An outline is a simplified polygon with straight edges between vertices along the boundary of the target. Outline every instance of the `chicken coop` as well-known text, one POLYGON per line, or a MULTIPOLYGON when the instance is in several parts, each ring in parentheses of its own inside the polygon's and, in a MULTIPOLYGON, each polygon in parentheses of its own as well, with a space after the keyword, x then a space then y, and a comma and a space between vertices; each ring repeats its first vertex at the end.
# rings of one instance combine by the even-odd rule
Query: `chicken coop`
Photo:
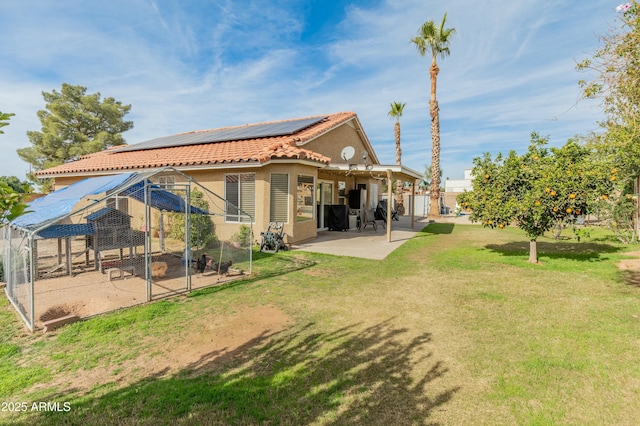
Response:
POLYGON ((31 331, 40 328, 49 321, 62 317, 87 317, 227 282, 252 273, 252 218, 203 184, 172 168, 152 171, 86 178, 30 203, 27 213, 2 228, 2 258, 7 297, 31 331), (242 217, 241 225, 224 221, 231 211, 235 217, 242 217), (243 239, 227 237, 240 232, 243 239))

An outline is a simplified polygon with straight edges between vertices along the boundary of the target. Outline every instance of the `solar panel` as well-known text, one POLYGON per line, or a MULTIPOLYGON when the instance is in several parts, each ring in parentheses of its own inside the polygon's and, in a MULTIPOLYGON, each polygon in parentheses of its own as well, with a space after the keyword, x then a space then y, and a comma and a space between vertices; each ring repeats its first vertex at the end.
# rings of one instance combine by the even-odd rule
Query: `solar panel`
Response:
POLYGON ((217 129, 176 135, 158 138, 136 144, 131 145, 112 151, 115 152, 120 152, 144 150, 201 144, 207 143, 222 142, 292 135, 298 132, 322 121, 328 117, 324 116, 272 123, 268 123, 252 125, 223 129, 217 129))

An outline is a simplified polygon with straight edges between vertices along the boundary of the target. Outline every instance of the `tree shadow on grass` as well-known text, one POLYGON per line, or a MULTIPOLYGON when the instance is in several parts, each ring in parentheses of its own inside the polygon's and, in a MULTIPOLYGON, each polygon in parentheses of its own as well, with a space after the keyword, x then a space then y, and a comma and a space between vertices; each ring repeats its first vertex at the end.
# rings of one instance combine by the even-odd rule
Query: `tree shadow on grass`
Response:
POLYGON ((455 228, 455 224, 449 223, 431 223, 425 227, 421 230, 420 230, 418 234, 422 233, 425 234, 451 234, 455 228))
POLYGON ((640 288, 640 270, 623 270, 622 272, 621 270, 621 275, 622 279, 627 285, 640 288))
POLYGON ((279 333, 264 333, 231 352, 217 351, 202 355, 200 359, 174 375, 151 377, 99 396, 81 398, 73 402, 71 412, 33 413, 29 420, 36 423, 80 425, 93 424, 285 424, 298 425, 316 422, 339 425, 348 424, 391 425, 424 423, 435 408, 442 406, 452 399, 459 387, 446 388, 436 380, 448 372, 443 362, 434 359, 428 348, 432 338, 430 332, 412 337, 407 329, 395 327, 389 320, 364 329, 355 324, 327 333, 314 331, 314 324, 279 333))
MULTIPOLYGON (((567 259, 592 262, 608 260, 608 258, 601 255, 622 251, 622 249, 613 245, 589 242, 572 243, 564 242, 545 242, 537 241, 537 252, 539 257, 544 257, 552 259, 567 259)), ((484 246, 487 249, 505 256, 528 257, 529 251, 529 241, 522 242, 511 242, 503 244, 491 244, 484 246)))

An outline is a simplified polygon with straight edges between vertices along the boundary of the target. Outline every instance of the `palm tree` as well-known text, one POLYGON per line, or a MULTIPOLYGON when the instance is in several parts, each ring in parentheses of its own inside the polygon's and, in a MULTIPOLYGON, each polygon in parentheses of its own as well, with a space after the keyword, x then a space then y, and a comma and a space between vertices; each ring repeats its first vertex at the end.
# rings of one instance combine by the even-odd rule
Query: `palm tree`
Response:
MULTIPOLYGON (((0 128, 9 125, 9 121, 10 117, 14 116, 16 114, 10 113, 2 113, 0 110, 0 128)), ((0 131, 0 135, 4 133, 1 129, 0 131)))
MULTIPOLYGON (((404 107, 407 103, 394 102, 390 103, 391 108, 387 115, 396 121, 394 128, 395 133, 396 153, 396 164, 401 166, 401 158, 402 154, 400 142, 400 117, 402 116, 404 107)), ((396 205, 395 209, 399 215, 404 215, 404 210, 403 183, 399 178, 396 183, 396 205)))
POLYGON ((434 217, 436 218, 440 216, 439 202, 440 192, 440 138, 439 109, 436 96, 437 76, 439 72, 439 68, 436 60, 439 55, 442 59, 450 54, 449 46, 451 38, 455 34, 456 30, 452 28, 445 28, 447 14, 445 13, 442 22, 438 28, 432 20, 424 23, 418 31, 418 35, 411 40, 415 44, 419 54, 424 57, 428 51, 431 55, 432 60, 430 68, 431 91, 430 96, 431 135, 432 137, 432 157, 430 195, 430 202, 429 217, 434 217))

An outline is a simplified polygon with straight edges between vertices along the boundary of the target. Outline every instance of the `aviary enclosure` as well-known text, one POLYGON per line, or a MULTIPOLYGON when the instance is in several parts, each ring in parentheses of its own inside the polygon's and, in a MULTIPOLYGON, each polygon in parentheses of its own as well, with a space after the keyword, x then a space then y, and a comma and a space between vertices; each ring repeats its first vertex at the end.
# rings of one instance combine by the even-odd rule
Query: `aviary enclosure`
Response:
POLYGON ((253 231, 250 217, 226 200, 184 174, 172 168, 162 170, 88 178, 36 200, 30 204, 29 212, 3 228, 3 262, 7 296, 31 331, 40 328, 47 321, 64 316, 87 317, 226 282, 251 273, 253 231), (224 240, 217 235, 232 235, 224 240), (223 227, 233 227, 222 232, 223 227))

